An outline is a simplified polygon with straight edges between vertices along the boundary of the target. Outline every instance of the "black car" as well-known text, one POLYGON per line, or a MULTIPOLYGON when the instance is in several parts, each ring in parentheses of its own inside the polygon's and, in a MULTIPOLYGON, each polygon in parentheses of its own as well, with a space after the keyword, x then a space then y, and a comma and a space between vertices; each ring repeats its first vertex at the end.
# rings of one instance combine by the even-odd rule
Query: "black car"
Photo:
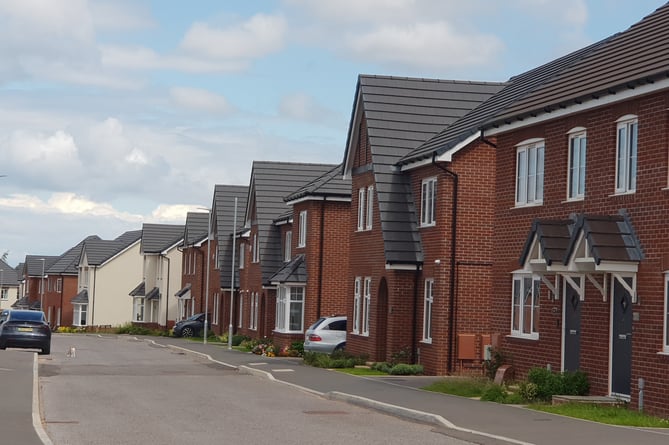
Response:
POLYGON ((180 321, 175 324, 173 331, 174 336, 179 337, 187 337, 200 336, 204 328, 205 314, 201 312, 200 314, 196 314, 186 319, 180 321))
POLYGON ((51 330, 42 311, 28 310, 10 310, 5 314, 3 310, 3 315, 0 326, 0 349, 4 350, 8 347, 19 348, 35 348, 41 350, 40 354, 50 354, 51 338, 51 330))

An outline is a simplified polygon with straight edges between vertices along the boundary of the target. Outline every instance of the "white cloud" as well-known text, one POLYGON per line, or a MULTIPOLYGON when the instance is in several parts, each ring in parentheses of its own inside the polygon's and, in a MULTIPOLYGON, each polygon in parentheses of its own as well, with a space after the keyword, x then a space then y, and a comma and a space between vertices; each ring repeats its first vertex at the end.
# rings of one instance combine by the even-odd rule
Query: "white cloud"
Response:
POLYGON ((277 51, 282 48, 286 30, 286 23, 284 17, 257 14, 245 22, 223 29, 213 27, 205 23, 194 23, 184 37, 179 48, 186 53, 201 56, 205 58, 217 60, 222 59, 243 60, 261 57, 277 51))
POLYGON ((186 216, 188 212, 197 211, 202 211, 202 208, 197 206, 191 205, 179 204, 171 205, 161 204, 152 211, 151 215, 147 217, 146 222, 185 222, 186 216))
POLYGON ((231 107, 225 97, 203 89, 186 87, 174 87, 170 89, 170 94, 173 102, 179 106, 189 109, 209 112, 212 113, 225 113, 231 111, 231 107))
POLYGON ((119 30, 130 30, 143 29, 155 27, 155 23, 151 20, 149 11, 136 2, 116 0, 94 0, 89 3, 90 10, 93 23, 96 29, 110 30, 114 31, 119 30))
POLYGON ((332 123, 332 121, 338 121, 339 117, 335 111, 327 108, 319 103, 311 96, 305 93, 301 92, 283 96, 279 104, 278 110, 281 117, 316 123, 332 123))

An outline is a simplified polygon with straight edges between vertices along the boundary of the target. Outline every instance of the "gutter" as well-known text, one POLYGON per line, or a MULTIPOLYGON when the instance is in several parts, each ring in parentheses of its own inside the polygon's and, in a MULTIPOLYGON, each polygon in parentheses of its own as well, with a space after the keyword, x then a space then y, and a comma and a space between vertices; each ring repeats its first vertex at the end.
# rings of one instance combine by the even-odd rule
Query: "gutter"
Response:
POLYGON ((95 314, 94 307, 95 300, 96 286, 97 266, 94 266, 94 272, 93 289, 91 301, 91 321, 90 325, 94 327, 94 318, 95 314))
POLYGON ((454 312, 456 308, 455 301, 455 285, 456 263, 457 233, 458 197, 458 182, 459 178, 456 173, 442 166, 436 162, 436 151, 432 157, 432 164, 446 173, 453 179, 452 211, 451 232, 451 251, 449 269, 450 269, 449 286, 449 332, 448 337, 449 345, 446 369, 449 374, 453 371, 452 367, 454 359, 454 349, 455 343, 454 339, 456 330, 455 325, 456 321, 454 312))

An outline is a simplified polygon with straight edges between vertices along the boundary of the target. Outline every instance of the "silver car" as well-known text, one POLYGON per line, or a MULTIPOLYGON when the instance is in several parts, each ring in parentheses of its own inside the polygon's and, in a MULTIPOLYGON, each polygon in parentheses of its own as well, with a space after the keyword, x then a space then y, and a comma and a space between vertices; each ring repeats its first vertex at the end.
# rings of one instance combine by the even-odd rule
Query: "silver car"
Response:
POLYGON ((305 352, 317 352, 329 354, 335 351, 344 349, 346 344, 346 324, 347 320, 346 316, 334 316, 330 317, 321 317, 305 331, 305 337, 304 348, 305 352))

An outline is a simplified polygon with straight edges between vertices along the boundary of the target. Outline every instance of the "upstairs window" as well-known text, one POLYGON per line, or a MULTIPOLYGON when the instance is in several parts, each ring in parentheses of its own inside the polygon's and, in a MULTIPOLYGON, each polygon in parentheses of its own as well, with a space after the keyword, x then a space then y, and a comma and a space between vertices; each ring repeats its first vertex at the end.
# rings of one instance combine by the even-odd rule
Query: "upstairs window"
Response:
POLYGON ((366 216, 366 222, 365 226, 366 230, 372 230, 373 212, 373 204, 374 200, 373 196, 374 190, 374 186, 367 187, 367 193, 366 216))
POLYGON ((357 230, 360 231, 364 230, 365 224, 365 199, 366 195, 365 188, 360 188, 358 195, 358 215, 357 230))
POLYGON ((239 269, 244 269, 245 265, 245 254, 244 256, 245 250, 245 245, 242 243, 240 243, 239 248, 239 259, 238 263, 239 265, 239 269))
POLYGON ((254 234, 252 240, 252 262, 254 263, 258 263, 259 261, 259 247, 258 234, 254 234))
POLYGON ((517 146, 516 163, 516 206, 520 206, 541 204, 543 200, 544 166, 544 140, 531 140, 517 146))
POLYGON ((292 231, 288 231, 285 233, 284 244, 284 262, 289 262, 291 259, 291 257, 292 231))
POLYGON ((627 115, 617 121, 617 141, 616 164, 616 193, 630 193, 636 191, 637 159, 638 131, 638 124, 637 117, 632 115, 627 115))
POLYGON ((569 143, 569 161, 568 184, 568 200, 584 199, 585 189, 586 157, 586 151, 587 139, 585 130, 581 128, 577 128, 570 132, 569 143))
POLYGON ((436 201, 436 189, 437 179, 433 177, 434 178, 429 178, 422 181, 421 194, 421 226, 434 226, 436 223, 435 215, 436 201))
POLYGON ((299 217, 299 232, 298 247, 306 247, 307 231, 307 210, 300 212, 299 217))

